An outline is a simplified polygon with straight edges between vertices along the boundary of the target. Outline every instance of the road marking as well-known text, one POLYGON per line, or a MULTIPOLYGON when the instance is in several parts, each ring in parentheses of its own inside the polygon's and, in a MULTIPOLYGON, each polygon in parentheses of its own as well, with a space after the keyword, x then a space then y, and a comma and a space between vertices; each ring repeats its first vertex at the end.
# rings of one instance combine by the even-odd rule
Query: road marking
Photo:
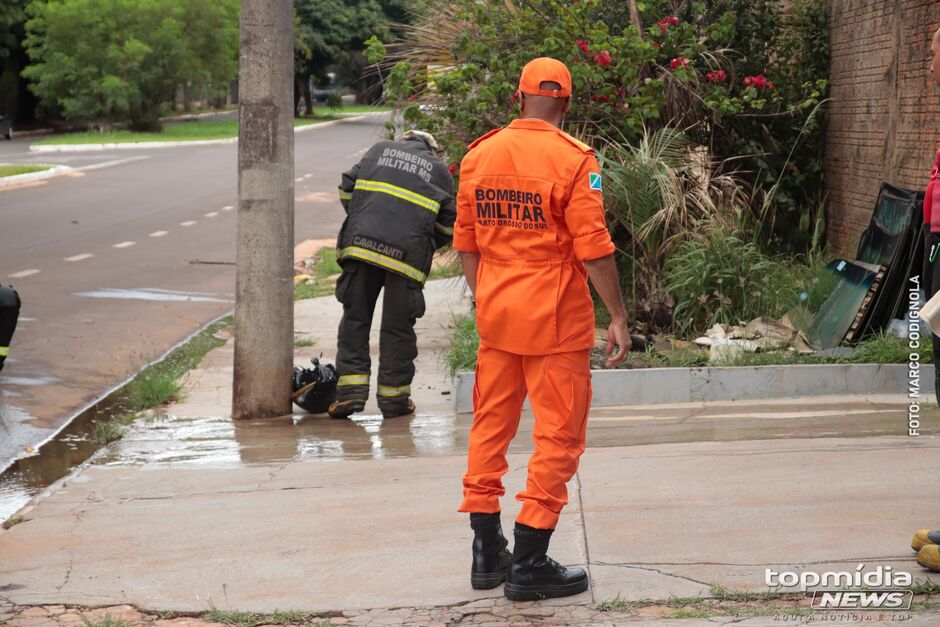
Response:
POLYGON ((124 241, 117 244, 113 245, 114 248, 122 249, 125 248, 130 247, 135 245, 137 243, 134 241, 124 241))
POLYGON ((298 177, 300 178, 294 178, 295 182, 300 182, 304 180, 303 177, 298 177))
POLYGON ((230 211, 234 209, 234 206, 230 205, 222 207, 223 212, 224 211, 230 211))
POLYGON ((36 274, 40 273, 42 271, 39 269, 29 269, 8 275, 10 279, 11 278, 24 278, 36 274))
POLYGON ((196 224, 198 222, 194 221, 185 221, 180 223, 180 226, 188 227, 196 224))
POLYGON ((78 171, 89 171, 107 168, 142 160, 149 159, 149 156, 137 156, 127 158, 114 160, 75 168, 78 171))
POLYGON ((169 233, 166 231, 161 231, 156 231, 149 234, 149 238, 150 237, 156 238, 164 236, 169 233))
POLYGON ((219 215, 219 213, 217 212, 209 212, 203 215, 207 218, 213 218, 219 215))
POLYGON ((314 175, 311 173, 307 173, 303 178, 303 179, 307 179, 312 177, 314 175))
POLYGON ((68 262, 76 262, 84 260, 93 257, 94 255, 90 253, 84 253, 65 258, 64 260, 68 262))

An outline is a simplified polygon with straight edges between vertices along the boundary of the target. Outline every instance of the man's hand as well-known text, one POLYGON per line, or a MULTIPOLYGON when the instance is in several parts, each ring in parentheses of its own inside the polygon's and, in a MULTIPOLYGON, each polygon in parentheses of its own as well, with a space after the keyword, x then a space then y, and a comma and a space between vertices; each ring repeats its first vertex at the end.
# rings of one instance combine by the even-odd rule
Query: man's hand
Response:
POLYGON ((608 329, 606 351, 605 353, 609 358, 605 365, 610 368, 619 364, 625 360, 632 345, 632 341, 628 331, 626 318, 612 320, 608 329), (616 346, 617 350, 613 357, 609 357, 613 354, 616 346))
POLYGON ((624 361, 632 343, 627 327, 627 318, 623 302, 617 268, 612 254, 605 257, 593 260, 586 260, 584 264, 591 281, 611 315, 612 321, 608 330, 606 352, 608 358, 613 352, 616 345, 617 353, 607 361, 607 368, 612 367, 624 361))

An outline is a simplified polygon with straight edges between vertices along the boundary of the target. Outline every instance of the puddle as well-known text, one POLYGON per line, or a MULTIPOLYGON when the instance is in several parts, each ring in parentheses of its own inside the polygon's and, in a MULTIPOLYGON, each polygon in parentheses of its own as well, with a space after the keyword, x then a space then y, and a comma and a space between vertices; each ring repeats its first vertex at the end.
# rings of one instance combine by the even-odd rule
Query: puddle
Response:
POLYGON ((462 454, 466 449, 466 439, 457 436, 456 416, 420 415, 384 420, 378 415, 355 416, 352 420, 337 420, 322 416, 301 415, 268 420, 235 422, 226 417, 187 417, 163 416, 134 426, 111 452, 96 462, 110 465, 143 464, 227 465, 231 464, 318 460, 371 459, 462 454))
POLYGON ((91 291, 75 293, 74 296, 93 298, 125 299, 170 302, 207 302, 228 303, 233 301, 219 298, 203 293, 174 292, 160 289, 126 289, 107 288, 91 291))
MULTIPOLYGON (((79 415, 62 431, 54 438, 42 446, 39 451, 30 456, 18 459, 0 475, 0 521, 5 520, 48 486, 65 476, 75 467, 90 458, 100 447, 91 436, 95 420, 106 415, 111 405, 109 401, 102 401, 79 415)), ((0 410, 9 411, 10 405, 0 405, 0 410)), ((4 414, 4 421, 9 416, 4 414)), ((24 413, 28 419, 33 418, 24 413)))
POLYGON ((49 375, 50 376, 30 377, 8 376, 0 376, 0 385, 29 386, 39 386, 51 384, 61 380, 56 377, 49 375))

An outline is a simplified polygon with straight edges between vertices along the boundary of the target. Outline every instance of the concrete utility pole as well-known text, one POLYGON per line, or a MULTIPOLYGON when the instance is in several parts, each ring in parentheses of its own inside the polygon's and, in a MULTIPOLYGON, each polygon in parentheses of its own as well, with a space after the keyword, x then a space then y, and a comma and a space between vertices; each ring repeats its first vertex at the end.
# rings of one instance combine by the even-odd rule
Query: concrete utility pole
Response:
POLYGON ((239 191, 233 404, 233 419, 272 417, 291 413, 290 401, 293 348, 293 286, 292 275, 294 227, 293 42, 293 0, 241 0, 240 33, 238 181, 239 191))

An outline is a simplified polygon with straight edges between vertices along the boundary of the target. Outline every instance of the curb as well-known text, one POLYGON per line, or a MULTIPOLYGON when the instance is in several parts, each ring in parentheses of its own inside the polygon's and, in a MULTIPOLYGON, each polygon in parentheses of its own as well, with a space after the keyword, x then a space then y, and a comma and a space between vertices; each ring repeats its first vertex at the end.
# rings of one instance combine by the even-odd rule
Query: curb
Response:
MULTIPOLYGON (((189 146, 206 146, 230 144, 237 144, 237 137, 223 139, 161 142, 139 142, 117 143, 87 144, 31 144, 28 151, 38 153, 79 152, 86 151, 129 150, 180 147, 189 146)), ((360 120, 370 116, 388 114, 384 111, 360 114, 337 120, 333 120, 321 123, 305 125, 294 129, 295 134, 347 122, 360 120)))
POLYGON ((71 167, 59 165, 41 164, 30 164, 33 165, 49 165, 49 169, 36 172, 4 177, 0 177, 0 189, 4 189, 38 181, 46 180, 67 174, 73 171, 71 167))
MULTIPOLYGON (((809 364, 805 365, 685 368, 660 368, 621 370, 592 370, 593 407, 632 405, 749 400, 768 400, 810 396, 908 394, 910 385, 908 364, 809 364)), ((472 372, 461 372, 456 375, 454 400, 456 412, 472 412, 472 395, 475 377, 472 372)), ((924 364, 919 368, 921 399, 933 392, 934 365, 924 364)))

